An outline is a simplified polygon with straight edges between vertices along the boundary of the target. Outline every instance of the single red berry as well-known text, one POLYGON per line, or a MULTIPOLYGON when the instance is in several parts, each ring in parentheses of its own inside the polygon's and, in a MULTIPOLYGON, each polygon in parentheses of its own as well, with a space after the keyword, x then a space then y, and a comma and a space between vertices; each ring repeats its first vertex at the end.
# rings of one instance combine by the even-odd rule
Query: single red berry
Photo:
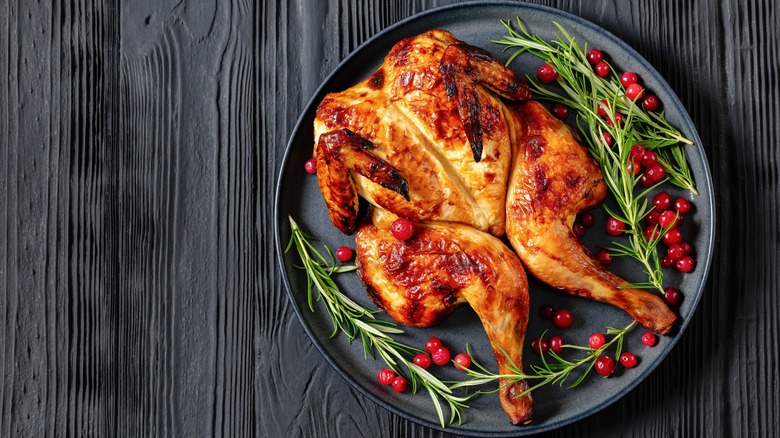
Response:
POLYGON ((616 112, 614 115, 614 123, 612 118, 608 118, 606 123, 610 126, 614 126, 615 124, 620 125, 624 122, 624 118, 621 112, 616 112))
POLYGON ((425 349, 425 350, 432 354, 441 347, 442 347, 442 343, 440 339, 436 337, 432 337, 426 342, 425 349))
POLYGON ((461 353, 455 356, 454 360, 456 369, 462 370, 470 367, 471 362, 471 358, 467 354, 461 353))
POLYGON ((558 73, 550 64, 544 63, 537 71, 537 75, 540 81, 544 83, 548 83, 553 81, 558 78, 558 73))
POLYGON ((678 305, 682 299, 682 294, 676 289, 670 286, 665 289, 663 298, 669 306, 673 307, 678 305))
POLYGON ((622 234, 626 227, 626 224, 618 219, 614 218, 615 217, 610 217, 607 221, 606 225, 606 229, 607 233, 613 236, 618 236, 622 234))
POLYGON ((406 219, 402 218, 398 218, 392 223, 391 228, 391 232, 394 237, 399 240, 404 241, 410 239, 414 233, 414 224, 410 221, 406 219))
POLYGON ((353 252, 351 248, 344 246, 340 246, 336 251, 335 255, 338 260, 342 262, 346 262, 350 260, 353 256, 353 252))
POLYGON ((682 214, 687 213, 691 210, 691 205, 689 201, 683 198, 677 198, 674 203, 675 210, 682 214))
POLYGON ((439 347, 432 355, 432 361, 439 366, 443 366, 449 362, 451 358, 451 354, 449 350, 445 347, 439 347))
POLYGON ((549 348, 548 341, 540 336, 533 339, 531 343, 531 348, 534 353, 538 354, 547 353, 549 348))
POLYGON ((655 240, 660 236, 661 230, 658 226, 653 225, 645 228, 643 232, 644 236, 647 241, 650 241, 655 240))
POLYGON ((691 271, 694 267, 694 261, 692 257, 686 255, 684 256, 676 262, 676 269, 680 272, 686 273, 691 271))
POLYGON ((667 256, 673 260, 677 261, 681 259, 685 255, 682 246, 678 244, 674 244, 670 246, 669 246, 667 250, 667 256))
POLYGON ((660 214, 659 219, 659 225, 665 229, 671 228, 675 228, 681 224, 681 218, 683 217, 676 212, 671 210, 666 210, 660 214))
POLYGON ((629 159, 633 159, 641 164, 641 161, 646 150, 642 145, 638 144, 634 144, 631 149, 629 153, 629 159))
POLYGON ((310 159, 305 162, 304 168, 306 173, 311 174, 315 174, 316 172, 316 160, 314 159, 310 159))
POLYGON ((644 93, 643 87, 639 84, 635 83, 628 86, 625 91, 626 96, 629 100, 633 101, 641 97, 644 93))
POLYGON ((645 216, 645 219, 646 223, 650 225, 654 225, 658 224, 658 220, 661 213, 660 211, 653 209, 645 216))
POLYGON ((380 383, 386 385, 391 384, 396 376, 393 370, 388 368, 384 368, 379 371, 377 378, 380 383))
POLYGON ((594 225, 595 221, 595 217, 592 212, 588 211, 587 211, 580 214, 579 221, 587 228, 588 228, 594 225))
POLYGON ((591 348, 595 350, 601 347, 605 344, 606 340, 605 336, 601 333, 595 333, 590 336, 588 343, 591 348))
POLYGON ((620 356, 619 360, 622 366, 626 368, 633 368, 637 363, 637 358, 633 353, 629 352, 623 352, 620 356))
POLYGON ((663 211, 668 209, 671 205, 671 196, 667 192, 663 191, 655 195, 652 201, 654 207, 659 211, 663 211))
POLYGON ((687 255, 691 254, 693 250, 693 246, 690 243, 686 242, 682 242, 680 243, 684 250, 685 255, 687 255))
POLYGON ((666 255, 661 258, 660 263, 661 267, 666 268, 670 268, 674 266, 675 264, 675 260, 671 259, 668 255, 666 255))
POLYGON ((647 331, 645 332, 644 332, 641 338, 641 342, 645 345, 651 347, 655 345, 656 341, 656 337, 652 332, 648 331, 647 331))
POLYGON ((614 140, 612 135, 611 134, 607 132, 603 132, 600 136, 601 141, 607 146, 611 146, 614 140))
POLYGON ((682 234, 680 230, 675 227, 664 234, 663 241, 667 246, 671 246, 677 244, 682 244, 682 234))
POLYGON ((565 120, 568 116, 570 111, 569 108, 565 105, 558 103, 552 107, 552 112, 555 116, 556 117, 561 120, 565 120))
POLYGON ((633 159, 629 159, 629 162, 626 167, 628 171, 631 175, 635 176, 641 173, 642 167, 641 169, 641 164, 633 159))
POLYGON ((599 61, 601 62, 596 63, 594 67, 594 69, 597 75, 601 77, 605 77, 609 74, 610 70, 610 69, 609 65, 605 62, 603 61, 599 61))
POLYGON ((553 352, 557 353, 561 353, 563 350, 564 341, 562 337, 559 335, 555 335, 550 338, 549 343, 549 347, 553 352))
POLYGON ((407 388, 407 383, 406 379, 402 376, 396 376, 392 382, 392 386, 393 390, 397 393, 401 393, 405 391, 407 388))
POLYGON ((431 359, 429 355, 424 353, 421 353, 414 356, 413 361, 414 363, 424 369, 426 369, 430 367, 431 363, 431 359))
POLYGON ((609 252, 603 249, 598 252, 596 257, 600 264, 606 267, 610 266, 612 263, 613 259, 609 252))
POLYGON ((563 309, 556 312, 553 317, 553 325, 560 329, 565 329, 569 327, 573 324, 573 316, 570 311, 566 310, 567 309, 563 309))
POLYGON ((650 187, 654 184, 650 178, 648 177, 646 173, 643 173, 640 178, 640 184, 644 187, 650 187))
POLYGON ((602 355, 597 358, 594 367, 597 373, 602 376, 608 377, 614 372, 615 368, 615 361, 610 356, 602 355))
POLYGON ((666 176, 666 171, 664 167, 660 164, 657 164, 647 167, 645 173, 652 183, 657 183, 662 181, 666 176))
POLYGON ((658 97, 652 94, 649 94, 644 97, 642 104, 643 108, 648 111, 655 111, 659 107, 660 103, 658 97))
POLYGON ((656 164, 657 164, 657 155, 651 150, 646 149, 645 153, 643 154, 642 161, 642 165, 646 168, 648 168, 656 164))
POLYGON ((608 112, 610 109, 610 105, 608 101, 606 100, 601 100, 597 108, 597 112, 599 116, 605 118, 608 116, 608 112))
POLYGON ((540 306, 539 313, 542 319, 548 320, 552 318, 554 313, 554 309, 552 305, 548 303, 544 303, 541 307, 540 306))
POLYGON ((598 49, 593 49, 589 50, 586 56, 589 63, 593 65, 597 64, 603 60, 603 56, 602 52, 598 49))
POLYGON ((638 76, 633 72, 627 71, 629 72, 624 72, 620 77, 620 82, 624 87, 628 87, 629 85, 636 84, 638 81, 638 76))
POLYGON ((580 222, 575 222, 572 227, 572 230, 576 237, 580 238, 581 237, 585 234, 585 226, 580 222))

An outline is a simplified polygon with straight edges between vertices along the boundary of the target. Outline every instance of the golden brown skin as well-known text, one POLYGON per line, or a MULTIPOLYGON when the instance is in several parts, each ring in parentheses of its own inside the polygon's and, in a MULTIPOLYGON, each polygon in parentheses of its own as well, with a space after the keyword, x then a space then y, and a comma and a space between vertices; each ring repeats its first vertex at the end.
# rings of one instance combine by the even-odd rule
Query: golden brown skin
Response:
POLYGON ((647 329, 662 334, 668 334, 676 318, 661 298, 644 290, 620 287, 629 285, 626 281, 604 269, 580 243, 570 228, 577 213, 601 203, 606 194, 606 187, 597 163, 589 155, 585 148, 575 138, 569 127, 554 117, 539 103, 530 101, 513 107, 518 121, 513 132, 513 167, 507 197, 507 236, 528 270, 541 280, 568 293, 582 296, 611 304, 625 311, 647 329))
POLYGON ((370 202, 412 221, 440 220, 462 223, 498 236, 504 235, 506 186, 511 160, 506 105, 483 84, 511 99, 521 100, 530 96, 527 85, 485 52, 457 41, 448 31, 435 30, 398 42, 386 57, 382 66, 367 79, 346 90, 326 95, 317 110, 314 126, 317 173, 334 225, 350 235, 357 220, 357 194, 370 202), (346 144, 331 140, 327 153, 320 151, 324 136, 346 129, 375 146, 361 152, 346 144), (397 171, 407 184, 408 191, 389 190, 376 180, 390 180, 389 170, 397 171), (347 162, 370 162, 369 155, 391 166, 365 167, 363 173, 343 164, 347 162), (461 114, 470 125, 471 143, 464 129, 461 114), (338 160, 327 160, 334 154, 341 156, 338 160), (446 72, 447 86, 442 75, 442 69, 446 72), (474 151, 478 148, 480 153, 476 161, 474 151), (372 173, 386 173, 372 178, 372 173))
MULTIPOLYGON (((361 225, 356 236, 356 247, 358 272, 372 299, 394 319, 401 324, 427 327, 438 323, 462 303, 468 302, 479 317, 493 346, 499 373, 511 373, 505 351, 517 367, 522 368, 522 354, 529 309, 528 282, 519 258, 497 238, 468 226, 434 222, 416 225, 414 237, 406 241, 399 241, 390 233, 390 223, 397 217, 380 209, 374 209, 373 222, 361 225)), ((499 398, 512 423, 519 424, 530 420, 532 401, 530 393, 515 398, 528 388, 526 381, 512 382, 501 379, 499 398)))

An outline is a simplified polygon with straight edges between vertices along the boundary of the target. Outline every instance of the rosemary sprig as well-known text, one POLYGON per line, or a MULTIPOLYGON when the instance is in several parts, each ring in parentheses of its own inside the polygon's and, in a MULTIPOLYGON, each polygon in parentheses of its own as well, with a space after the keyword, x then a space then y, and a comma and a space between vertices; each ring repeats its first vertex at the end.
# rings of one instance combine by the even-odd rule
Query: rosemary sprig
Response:
MULTIPOLYGON (((542 365, 530 365, 531 373, 526 373, 514 363, 507 353, 498 347, 508 361, 510 373, 497 374, 488 370, 480 364, 472 357, 472 363, 473 367, 464 369, 471 379, 450 385, 451 389, 482 386, 500 379, 506 379, 509 385, 520 381, 535 382, 526 390, 515 396, 520 397, 541 387, 550 384, 557 384, 562 387, 573 371, 585 366, 584 370, 574 382, 570 384, 568 388, 576 387, 583 381, 593 367, 597 359, 607 351, 612 345, 616 345, 615 360, 619 360, 625 335, 637 324, 633 321, 624 328, 620 329, 608 327, 607 334, 613 337, 598 349, 574 345, 564 345, 563 348, 586 351, 585 357, 572 361, 565 359, 551 350, 548 353, 554 361, 548 361, 543 352, 541 355, 542 365)), ((498 391, 497 390, 481 391, 487 393, 498 391)), ((468 346, 466 351, 471 356, 468 346)))
POLYGON ((375 360, 374 351, 376 351, 386 364, 398 374, 405 374, 404 367, 410 377, 412 392, 416 393, 418 384, 422 385, 428 392, 434 404, 441 426, 446 427, 441 400, 447 402, 450 412, 449 424, 453 424, 456 418, 460 425, 462 418, 461 410, 468 408, 467 401, 476 394, 457 397, 445 383, 407 358, 420 350, 393 339, 392 335, 399 335, 405 333, 393 323, 374 318, 378 310, 372 311, 356 303, 342 292, 332 277, 336 273, 355 271, 355 266, 336 266, 333 254, 329 247, 324 246, 330 258, 330 262, 309 242, 315 238, 302 231, 292 217, 288 216, 291 228, 291 237, 285 252, 287 252, 294 246, 303 264, 300 268, 305 270, 308 284, 307 295, 310 310, 314 311, 314 288, 317 292, 316 299, 324 303, 334 327, 331 337, 336 336, 341 330, 351 342, 360 336, 365 357, 371 356, 375 360))
POLYGON ((633 284, 634 287, 655 289, 663 293, 663 277, 656 248, 662 236, 668 229, 659 229, 658 238, 646 239, 640 222, 651 210, 648 204, 648 195, 653 188, 666 181, 696 193, 683 145, 692 143, 665 119, 663 113, 648 112, 626 97, 625 92, 613 70, 608 79, 599 77, 589 64, 586 56, 587 44, 582 49, 558 22, 556 38, 549 42, 536 35, 530 34, 518 17, 516 31, 510 21, 501 21, 510 34, 494 42, 505 46, 504 50, 515 49, 507 64, 523 53, 531 53, 554 67, 558 74, 557 83, 564 92, 560 93, 543 86, 535 77, 527 77, 536 98, 564 104, 576 111, 577 117, 576 123, 583 135, 591 153, 599 163, 606 183, 618 206, 618 211, 607 210, 609 214, 625 223, 629 245, 616 242, 611 250, 613 256, 628 256, 640 261, 649 281, 633 284), (639 144, 655 152, 659 163, 666 169, 666 178, 648 189, 636 193, 640 177, 633 174, 630 153, 633 144, 639 144), (608 147, 602 139, 604 134, 612 135, 613 145, 608 147), (622 123, 617 120, 617 112, 625 119, 622 123), (600 107, 608 117, 598 116, 600 107))

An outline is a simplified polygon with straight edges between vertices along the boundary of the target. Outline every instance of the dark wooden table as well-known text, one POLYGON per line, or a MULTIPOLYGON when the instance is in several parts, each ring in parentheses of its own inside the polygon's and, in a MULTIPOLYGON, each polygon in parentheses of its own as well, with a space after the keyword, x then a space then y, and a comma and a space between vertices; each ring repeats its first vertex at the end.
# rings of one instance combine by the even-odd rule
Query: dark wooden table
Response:
MULTIPOLYGON (((86 435, 91 436, 446 436, 395 416, 353 390, 319 355, 292 311, 281 281, 274 248, 272 215, 277 176, 288 137, 302 109, 320 83, 350 51, 378 31, 406 17, 449 1, 373 0, 161 1, 45 1, 7 0, 0 3, 0 376, 0 436, 86 435)), ((612 31, 648 59, 665 77, 691 114, 708 155, 717 196, 718 233, 713 268, 700 305, 687 331, 664 363, 630 394, 591 417, 549 434, 553 436, 775 436, 780 435, 778 376, 780 221, 780 33, 780 13, 775 2, 751 0, 598 1, 537 1, 573 13, 612 31)))

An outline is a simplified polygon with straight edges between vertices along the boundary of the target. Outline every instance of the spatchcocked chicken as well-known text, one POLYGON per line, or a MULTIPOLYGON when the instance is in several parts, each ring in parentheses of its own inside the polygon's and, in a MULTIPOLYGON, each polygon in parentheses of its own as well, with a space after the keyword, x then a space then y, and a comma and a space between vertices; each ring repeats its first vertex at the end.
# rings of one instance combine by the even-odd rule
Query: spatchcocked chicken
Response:
MULTIPOLYGON (((435 325, 465 301, 476 311, 491 341, 500 372, 507 371, 507 356, 520 367, 528 315, 528 287, 523 265, 542 281, 569 293, 610 303, 624 310, 646 328, 666 334, 676 318, 660 298, 646 291, 622 287, 628 283, 601 267, 571 233, 574 215, 601 202, 607 193, 600 170, 568 128, 532 100, 526 83, 485 51, 459 41, 447 31, 435 30, 397 42, 376 72, 350 89, 326 95, 317 110, 314 128, 318 181, 333 224, 346 235, 356 233, 358 273, 373 301, 399 323, 423 327, 435 325), (403 242, 393 237, 389 226, 398 216, 417 223, 413 237, 403 242), (360 197, 371 203, 371 213, 361 223, 360 197), (506 234, 517 255, 497 238, 506 234)), ((532 401, 530 394, 518 397, 527 387, 526 382, 501 382, 500 400, 513 425, 525 423, 531 419, 532 401)))

